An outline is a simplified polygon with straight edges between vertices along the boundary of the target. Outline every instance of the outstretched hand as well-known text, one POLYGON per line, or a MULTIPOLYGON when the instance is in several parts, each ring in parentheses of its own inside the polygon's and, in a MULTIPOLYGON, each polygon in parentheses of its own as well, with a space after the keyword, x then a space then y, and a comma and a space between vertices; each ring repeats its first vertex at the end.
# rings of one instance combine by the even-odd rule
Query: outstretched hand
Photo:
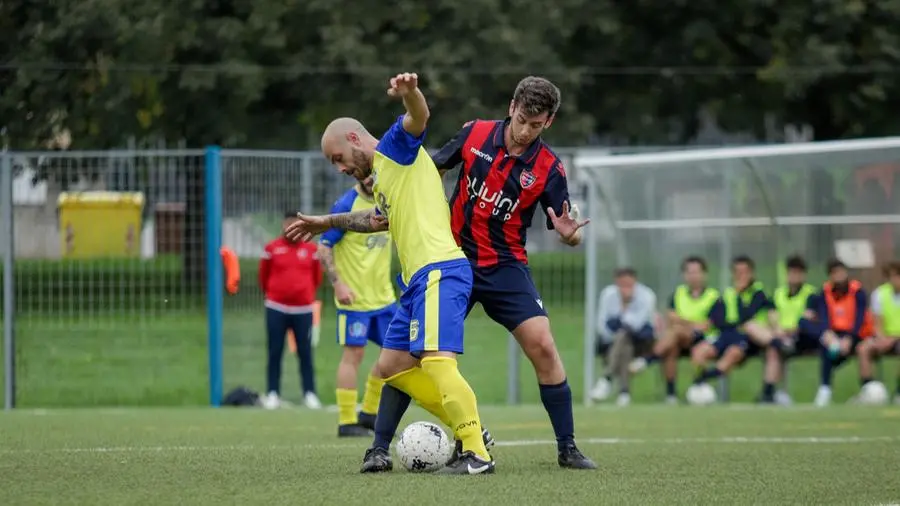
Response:
POLYGON ((589 219, 581 221, 577 220, 577 208, 573 209, 574 213, 570 214, 569 202, 564 202, 562 208, 562 212, 558 217, 552 207, 547 208, 548 216, 555 229, 563 241, 570 243, 575 239, 580 229, 590 223, 589 219))
POLYGON ((387 91, 387 94, 392 97, 402 98, 418 88, 418 77, 416 73, 401 73, 390 79, 389 84, 390 86, 387 91))
POLYGON ((331 228, 326 216, 308 216, 301 213, 297 213, 297 219, 285 229, 285 235, 289 240, 296 241, 310 241, 313 237, 326 231, 331 228))

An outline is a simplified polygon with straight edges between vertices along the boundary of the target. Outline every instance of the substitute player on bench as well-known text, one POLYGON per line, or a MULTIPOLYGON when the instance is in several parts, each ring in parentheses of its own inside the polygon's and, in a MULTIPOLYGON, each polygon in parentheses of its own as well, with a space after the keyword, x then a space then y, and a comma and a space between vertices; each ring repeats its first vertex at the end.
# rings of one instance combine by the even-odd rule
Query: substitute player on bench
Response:
MULTIPOLYGON (((391 279, 392 244, 388 232, 381 232, 366 234, 333 228, 321 235, 318 250, 319 256, 334 290, 334 296, 337 309, 337 342, 344 348, 337 372, 336 396, 339 413, 338 435, 342 437, 369 436, 374 428, 383 382, 374 369, 368 377, 360 411, 356 413, 357 397, 357 375, 367 341, 371 341, 380 347, 389 324, 396 310, 396 298, 391 279)), ((332 214, 371 210, 375 208, 371 177, 350 189, 337 200, 331 210, 332 214)))
POLYGON ((764 291, 762 283, 755 280, 755 264, 748 256, 737 256, 732 263, 733 286, 726 289, 711 310, 708 318, 718 334, 715 338, 710 337, 697 343, 691 351, 692 361, 699 369, 694 383, 700 383, 727 374, 730 370, 744 361, 751 349, 752 344, 756 339, 766 344, 758 344, 759 348, 764 349, 771 343, 770 331, 768 327, 769 313, 774 307, 764 291), (709 360, 716 360, 715 366, 705 367, 709 360))
POLYGON ((710 328, 708 316, 714 304, 719 300, 720 294, 718 290, 707 286, 707 265, 704 259, 698 256, 689 256, 682 261, 681 267, 684 283, 676 288, 669 301, 669 310, 665 334, 654 346, 652 353, 645 357, 635 359, 630 366, 631 373, 643 371, 648 365, 660 360, 666 383, 666 404, 677 404, 676 378, 677 374, 678 358, 684 350, 689 350, 696 344, 704 340, 709 332, 710 328))
MULTIPOLYGON (((868 308, 868 297, 860 282, 850 278, 847 266, 837 259, 832 259, 827 262, 828 281, 824 284, 820 293, 814 300, 818 303, 814 321, 801 320, 801 330, 818 336, 822 345, 820 386, 814 400, 816 406, 823 407, 830 404, 832 396, 831 383, 834 369, 842 364, 854 353, 861 342, 874 333, 874 326, 868 308)), ((869 379, 861 376, 861 383, 865 383, 869 379)))
MULTIPOLYGON (((878 357, 886 355, 900 355, 900 261, 891 261, 885 268, 885 274, 887 282, 878 287, 873 293, 871 299, 871 305, 875 326, 875 338, 864 341, 858 348, 857 353, 860 363, 861 377, 871 379, 872 375, 872 362, 878 357)), ((898 369, 898 376, 894 404, 900 404, 900 369, 898 369)))

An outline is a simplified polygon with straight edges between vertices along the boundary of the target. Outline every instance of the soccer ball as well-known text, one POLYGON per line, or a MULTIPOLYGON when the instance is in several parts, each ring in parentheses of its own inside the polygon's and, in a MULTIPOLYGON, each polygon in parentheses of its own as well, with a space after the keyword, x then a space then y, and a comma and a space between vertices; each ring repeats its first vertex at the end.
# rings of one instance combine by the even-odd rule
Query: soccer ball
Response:
POLYGON ((454 449, 454 444, 440 427, 433 423, 420 421, 413 423, 406 427, 400 435, 395 447, 396 452, 401 463, 409 472, 432 472, 444 466, 451 457, 454 449))
POLYGON ((716 393, 714 389, 711 385, 704 383, 696 384, 689 387, 686 393, 686 397, 689 404, 703 406, 713 404, 716 400, 716 393))
POLYGON ((874 381, 870 381, 863 386, 859 395, 859 399, 862 404, 871 405, 884 405, 888 400, 889 395, 886 387, 882 382, 874 381))

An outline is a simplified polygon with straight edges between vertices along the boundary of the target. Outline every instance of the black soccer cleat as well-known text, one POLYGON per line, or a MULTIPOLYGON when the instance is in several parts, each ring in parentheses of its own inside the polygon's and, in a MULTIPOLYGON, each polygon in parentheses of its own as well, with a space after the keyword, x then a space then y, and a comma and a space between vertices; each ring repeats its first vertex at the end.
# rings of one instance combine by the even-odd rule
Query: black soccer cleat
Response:
POLYGON ((363 463, 360 472, 363 473, 369 473, 388 472, 393 470, 392 460, 389 451, 383 448, 378 447, 374 447, 366 450, 363 463))
POLYGON ((461 454, 456 460, 435 472, 435 474, 446 475, 468 475, 491 474, 495 472, 495 465, 493 460, 485 460, 479 457, 469 450, 461 454))
POLYGON ((376 415, 362 412, 358 412, 358 425, 370 430, 374 431, 375 425, 376 415))
POLYGON ((569 443, 559 450, 558 455, 558 463, 560 467, 570 469, 597 469, 596 464, 590 459, 583 455, 574 443, 569 443))
POLYGON ((338 425, 338 437, 370 437, 374 434, 372 431, 358 424, 347 424, 343 425, 338 425))
MULTIPOLYGON (((448 466, 452 465, 462 455, 463 451, 462 440, 455 440, 455 448, 449 460, 445 465, 448 466)), ((495 441, 491 433, 484 428, 482 428, 482 433, 483 443, 490 454, 490 449, 495 445, 495 441)))

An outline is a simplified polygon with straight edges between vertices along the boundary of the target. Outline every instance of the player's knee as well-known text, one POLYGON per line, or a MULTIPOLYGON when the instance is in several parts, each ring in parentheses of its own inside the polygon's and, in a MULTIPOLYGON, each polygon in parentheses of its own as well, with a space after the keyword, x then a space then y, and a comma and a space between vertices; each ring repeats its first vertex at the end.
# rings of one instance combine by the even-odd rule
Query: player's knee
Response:
POLYGON ((707 360, 710 356, 710 348, 708 344, 704 343, 700 343, 691 349, 691 358, 692 362, 696 365, 703 365, 707 360))
POLYGON ((358 346, 344 346, 341 358, 341 364, 352 366, 358 368, 364 356, 364 347, 358 346))
POLYGON ((385 379, 417 366, 417 360, 405 351, 383 349, 377 361, 375 368, 380 375, 380 377, 385 379))

